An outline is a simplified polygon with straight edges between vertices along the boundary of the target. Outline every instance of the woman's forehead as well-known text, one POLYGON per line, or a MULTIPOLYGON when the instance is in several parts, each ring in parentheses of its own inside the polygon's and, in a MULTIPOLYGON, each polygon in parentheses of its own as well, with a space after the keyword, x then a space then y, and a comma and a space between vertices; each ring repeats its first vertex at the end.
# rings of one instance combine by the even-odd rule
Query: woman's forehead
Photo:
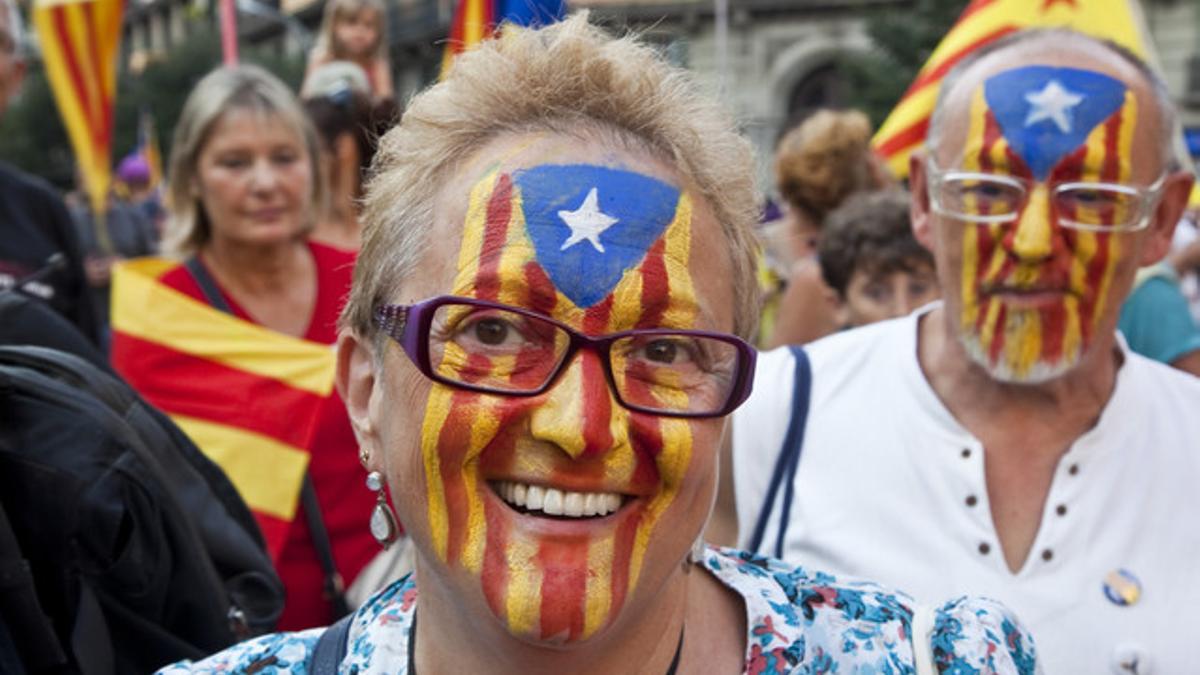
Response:
MULTIPOLYGON (((692 196, 673 169, 646 153, 579 139, 544 135, 511 138, 493 145, 466 162, 439 196, 429 264, 446 271, 436 292, 490 297, 511 304, 530 305, 529 298, 561 297, 560 305, 586 313, 602 306, 631 305, 625 309, 638 313, 645 306, 674 307, 678 316, 710 313, 699 308, 691 273, 693 231, 698 212, 692 196)), ((700 208, 701 216, 708 217, 708 209, 700 208)))

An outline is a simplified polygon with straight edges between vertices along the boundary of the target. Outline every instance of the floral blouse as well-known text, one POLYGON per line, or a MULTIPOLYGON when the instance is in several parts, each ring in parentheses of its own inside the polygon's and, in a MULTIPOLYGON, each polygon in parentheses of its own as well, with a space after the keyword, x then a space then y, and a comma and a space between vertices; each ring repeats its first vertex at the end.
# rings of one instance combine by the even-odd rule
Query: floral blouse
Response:
MULTIPOLYGON (((782 562, 731 549, 708 548, 703 567, 744 599, 747 615, 745 674, 780 673, 811 675, 827 673, 871 673, 900 675, 916 673, 912 635, 914 604, 910 598, 864 581, 840 580, 829 574, 790 567, 782 562)), ((932 660, 939 673, 1030 674, 1037 671, 1032 639, 1006 608, 994 601, 963 597, 935 608, 929 638, 932 660)), ((402 675, 408 672, 408 642, 419 595, 411 575, 376 594, 356 613, 349 630, 347 654, 339 669, 341 673, 402 675)), ((197 663, 178 663, 159 670, 160 674, 251 672, 263 675, 306 675, 312 651, 323 630, 319 628, 301 632, 272 634, 241 643, 197 663)))

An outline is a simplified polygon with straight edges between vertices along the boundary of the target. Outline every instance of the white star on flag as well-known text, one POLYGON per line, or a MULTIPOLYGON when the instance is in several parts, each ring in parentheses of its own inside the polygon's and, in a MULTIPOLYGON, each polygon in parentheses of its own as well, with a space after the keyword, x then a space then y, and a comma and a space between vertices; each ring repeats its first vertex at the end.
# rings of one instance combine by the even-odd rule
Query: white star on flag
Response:
POLYGON ((560 210, 556 213, 571 230, 570 235, 560 248, 560 252, 584 240, 589 241, 598 252, 604 253, 605 250, 599 239, 599 235, 619 220, 600 211, 598 207, 598 189, 594 186, 587 195, 581 206, 574 211, 560 210))
POLYGON ((1055 124, 1061 133, 1070 133, 1072 129, 1072 121, 1069 113, 1071 109, 1083 102, 1085 96, 1072 92, 1065 88, 1056 80, 1052 80, 1039 92, 1025 94, 1025 100, 1032 105, 1023 126, 1029 127, 1043 120, 1050 120, 1055 124))

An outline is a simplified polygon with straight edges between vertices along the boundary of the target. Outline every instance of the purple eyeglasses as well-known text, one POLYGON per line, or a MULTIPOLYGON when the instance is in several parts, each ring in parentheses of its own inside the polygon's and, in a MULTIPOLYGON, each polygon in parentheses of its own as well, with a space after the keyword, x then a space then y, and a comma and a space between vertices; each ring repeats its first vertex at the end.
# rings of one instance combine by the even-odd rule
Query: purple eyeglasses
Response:
POLYGON ((549 389, 580 349, 587 349, 599 356, 609 387, 620 404, 630 410, 669 417, 702 418, 726 416, 744 402, 751 391, 757 353, 744 341, 733 335, 698 330, 636 329, 591 338, 560 322, 529 310, 488 301, 441 295, 410 305, 383 305, 374 312, 375 324, 399 344, 421 373, 432 380, 459 389, 510 396, 535 396, 549 389))

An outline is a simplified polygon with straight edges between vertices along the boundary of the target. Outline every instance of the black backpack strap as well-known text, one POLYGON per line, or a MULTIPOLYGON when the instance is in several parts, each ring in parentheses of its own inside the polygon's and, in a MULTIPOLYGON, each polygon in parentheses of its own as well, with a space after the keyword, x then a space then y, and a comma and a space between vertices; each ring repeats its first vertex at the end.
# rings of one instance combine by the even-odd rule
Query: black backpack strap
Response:
MULTIPOLYGON (((334 560, 330 538, 322 517, 318 499, 312 482, 310 473, 306 471, 301 493, 301 501, 310 536, 325 576, 324 589, 327 599, 331 602, 334 619, 349 615, 350 609, 345 593, 344 582, 336 567, 334 560)), ((184 264, 211 306, 225 313, 232 314, 232 310, 221 293, 215 281, 196 255, 192 255, 184 264)))
POLYGON ((309 675, 337 675, 339 665, 344 660, 348 646, 348 632, 355 614, 347 614, 334 624, 325 629, 317 642, 310 660, 309 675))
POLYGON ((310 535, 325 575, 324 591, 327 599, 331 602, 334 618, 347 617, 351 613, 345 593, 344 581, 337 570, 332 554, 332 545, 325 525, 322 518, 319 504, 310 472, 305 472, 301 495, 301 500, 310 535))
POLYGON ((773 555, 778 558, 782 557, 784 540, 790 517, 791 506, 794 496, 794 481, 802 449, 809 408, 812 378, 810 360, 801 346, 790 346, 795 362, 795 373, 791 417, 772 475, 764 501, 759 513, 752 536, 748 544, 748 550, 756 552, 760 549, 770 515, 774 509, 780 485, 784 484, 783 501, 780 511, 779 525, 773 555))
MULTIPOLYGON (((15 658, 25 661, 34 672, 67 666, 68 660, 50 619, 44 611, 38 597, 30 567, 22 552, 3 505, 0 502, 0 623, 8 627, 7 635, 11 647, 19 651, 15 658)), ((5 657, 0 657, 0 665, 4 665, 5 657)), ((6 665, 0 672, 8 672, 6 665)))
POLYGON ((204 266, 197 255, 193 255, 186 260, 184 265, 200 289, 209 304, 220 311, 229 314, 233 314, 232 309, 225 300, 216 282, 204 266))

